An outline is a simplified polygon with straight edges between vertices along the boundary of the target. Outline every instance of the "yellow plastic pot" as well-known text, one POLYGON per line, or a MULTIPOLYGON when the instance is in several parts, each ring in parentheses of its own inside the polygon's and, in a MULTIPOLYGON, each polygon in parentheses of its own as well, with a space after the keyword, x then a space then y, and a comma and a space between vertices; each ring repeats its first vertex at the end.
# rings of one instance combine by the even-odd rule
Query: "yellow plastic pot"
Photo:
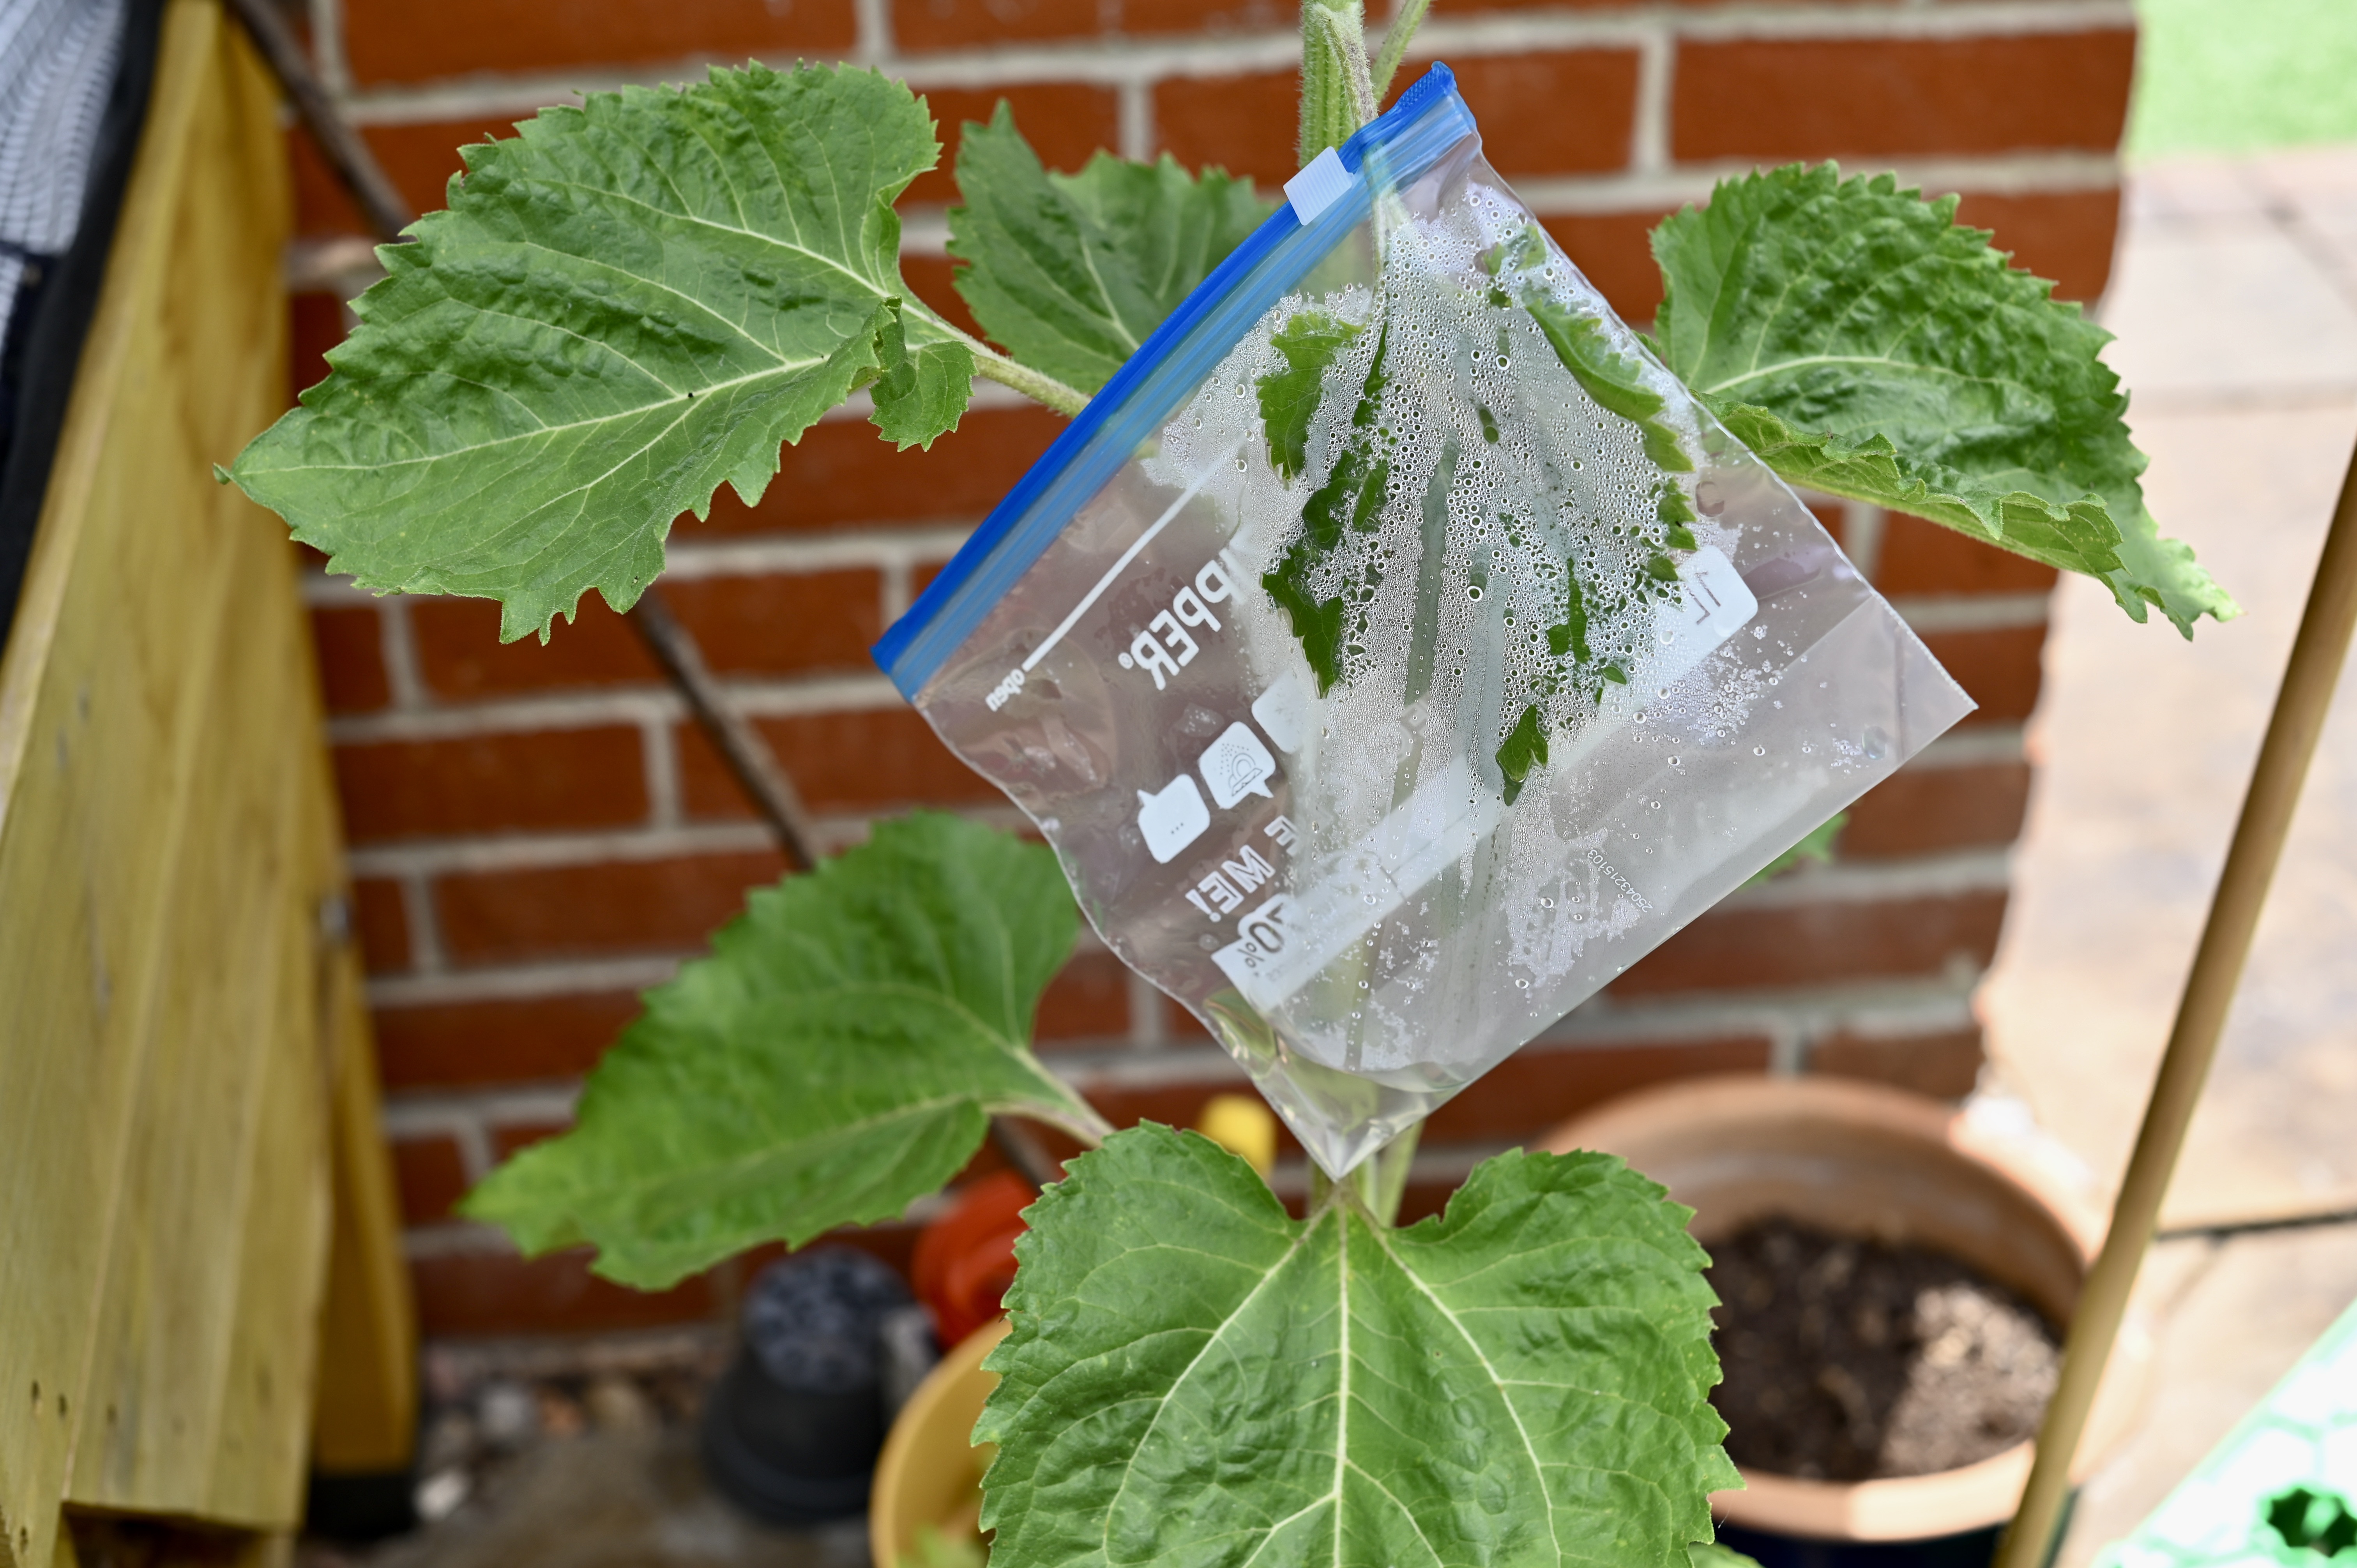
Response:
POLYGON ((998 1377, 980 1365, 1008 1330, 1003 1316, 970 1335, 927 1376, 895 1419, 877 1465, 869 1510, 871 1558, 877 1568, 894 1568, 915 1546, 920 1530, 930 1527, 952 1533, 970 1529, 980 1503, 980 1478, 995 1453, 995 1445, 972 1445, 969 1436, 998 1377))

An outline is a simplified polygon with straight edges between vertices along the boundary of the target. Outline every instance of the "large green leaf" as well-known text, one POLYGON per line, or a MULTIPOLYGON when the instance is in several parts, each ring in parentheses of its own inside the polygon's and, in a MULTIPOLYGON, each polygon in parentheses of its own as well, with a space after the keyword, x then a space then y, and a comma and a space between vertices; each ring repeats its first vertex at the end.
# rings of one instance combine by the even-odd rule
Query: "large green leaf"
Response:
POLYGON ((963 205, 951 210, 951 254, 969 263, 957 273, 957 286, 988 336, 1021 362, 1089 392, 1101 388, 1145 339, 1270 211, 1247 181, 1211 167, 1192 177, 1168 155, 1149 166, 1099 153, 1076 175, 1047 172, 1017 130, 1004 101, 987 125, 967 124, 958 156, 957 177, 963 205))
POLYGON ((992 1113, 1020 1113, 1094 1137, 1103 1123, 1032 1057, 1028 1045, 1039 994, 1071 950, 1077 911, 1051 852, 951 816, 926 813, 878 824, 869 843, 752 896, 746 912, 715 935, 713 951, 646 996, 646 1009, 590 1076, 572 1133, 522 1151, 467 1198, 465 1213, 505 1227, 528 1253, 587 1241, 602 1248, 596 1271, 631 1285, 657 1288, 748 1245, 776 1238, 795 1245, 838 1225, 888 1218, 946 1183, 977 1149, 992 1113))
POLYGON ((1659 1188, 1606 1155, 1505 1155, 1479 1166, 1442 1216, 1397 1231, 1377 1226, 1344 1197, 1296 1222, 1246 1165, 1198 1136, 1148 1125, 1114 1136, 1032 1208, 1008 1304, 1013 1330, 985 1364, 1002 1374, 974 1435, 1000 1445, 985 1484, 995 1568, 1225 1563, 1325 1568, 1460 1564, 1688 1568, 1687 1543, 1712 1536, 1706 1493, 1738 1484, 1706 1394, 1717 1380, 1702 1253, 1659 1188))
POLYGON ((2145 507, 2138 478, 2146 464, 2122 422, 2128 400, 2097 354, 2110 336, 1990 245, 1988 232, 1954 225, 1955 197, 1926 202, 1889 175, 1844 180, 1833 165, 1795 166, 1720 183, 1708 207, 1675 214, 1653 234, 1666 293, 1657 327, 1665 360, 1739 438, 1792 483, 1924 516, 2029 557, 2101 578, 2136 620, 2155 605, 2188 636, 2201 614, 2225 620, 2240 611, 2179 542, 2162 539, 2145 507))
POLYGON ((779 451, 857 387, 878 380, 877 421, 896 441, 923 444, 956 423, 974 367, 970 351, 909 295, 899 273, 896 196, 939 156, 929 115, 905 86, 867 70, 810 66, 781 73, 753 64, 682 91, 630 88, 522 123, 519 136, 464 149, 468 172, 451 183, 449 209, 419 220, 410 242, 381 250, 389 274, 358 301, 359 330, 328 357, 334 373, 238 458, 229 476, 365 587, 500 598, 504 638, 542 633, 593 586, 617 609, 629 607, 662 568, 664 534, 682 511, 702 516, 724 480, 752 504, 778 469, 779 451))

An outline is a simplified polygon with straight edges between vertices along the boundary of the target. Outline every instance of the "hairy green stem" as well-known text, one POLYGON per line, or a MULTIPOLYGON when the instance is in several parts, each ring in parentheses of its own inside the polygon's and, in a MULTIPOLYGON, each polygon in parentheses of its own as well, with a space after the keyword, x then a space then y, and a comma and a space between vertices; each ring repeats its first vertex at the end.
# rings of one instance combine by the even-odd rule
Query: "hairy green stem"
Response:
POLYGON ((1376 100, 1365 48, 1363 9, 1358 0, 1331 5, 1326 0, 1305 0, 1302 9, 1303 51, 1299 161, 1304 166, 1327 148, 1339 145, 1376 114, 1376 100))
POLYGON ((1381 49, 1372 68, 1371 81, 1373 97, 1378 105, 1388 93, 1392 82, 1404 60, 1407 48, 1429 10, 1431 0, 1402 0, 1397 15, 1385 33, 1381 49))
POLYGON ((1076 417, 1090 401, 1089 394, 999 353, 961 333, 974 353, 978 374, 1006 386, 1059 413, 1076 417))
POLYGON ((1006 386, 1066 416, 1077 416, 1090 401, 1090 394, 1013 360, 947 321, 932 310, 913 300, 903 301, 903 312, 919 317, 966 347, 974 356, 976 373, 1006 386))

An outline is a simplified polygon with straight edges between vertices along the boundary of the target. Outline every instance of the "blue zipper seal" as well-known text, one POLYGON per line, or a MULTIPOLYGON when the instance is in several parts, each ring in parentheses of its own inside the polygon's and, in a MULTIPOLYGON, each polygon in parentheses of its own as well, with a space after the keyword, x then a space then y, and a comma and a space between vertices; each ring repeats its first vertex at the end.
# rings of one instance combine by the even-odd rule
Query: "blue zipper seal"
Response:
MULTIPOLYGON (((1088 501, 1098 493, 1259 319, 1366 217, 1372 204, 1372 180, 1362 179, 1306 227, 1286 202, 1227 257, 1148 338, 1001 501, 911 607, 875 645, 871 654, 905 698, 913 700, 1088 501)), ((1355 133, 1338 153, 1354 176, 1377 154, 1379 176, 1389 188, 1410 183, 1477 127, 1448 67, 1437 61, 1384 114, 1355 133)))

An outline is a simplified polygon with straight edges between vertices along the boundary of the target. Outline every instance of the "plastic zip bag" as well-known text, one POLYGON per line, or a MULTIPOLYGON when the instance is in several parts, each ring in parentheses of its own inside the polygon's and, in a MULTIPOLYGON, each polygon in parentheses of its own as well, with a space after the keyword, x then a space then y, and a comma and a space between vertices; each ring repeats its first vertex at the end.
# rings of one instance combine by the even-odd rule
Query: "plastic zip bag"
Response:
POLYGON ((1473 117, 1437 64, 1386 114, 1287 183, 1288 201, 1204 283, 1101 392, 877 648, 877 660, 952 749, 1024 808, 1059 854, 1087 917, 1111 950, 1207 1024, 1327 1170, 1338 1177, 1578 1004, 1904 762, 1973 705, 1796 498, 1665 371, 1482 160, 1473 117))

